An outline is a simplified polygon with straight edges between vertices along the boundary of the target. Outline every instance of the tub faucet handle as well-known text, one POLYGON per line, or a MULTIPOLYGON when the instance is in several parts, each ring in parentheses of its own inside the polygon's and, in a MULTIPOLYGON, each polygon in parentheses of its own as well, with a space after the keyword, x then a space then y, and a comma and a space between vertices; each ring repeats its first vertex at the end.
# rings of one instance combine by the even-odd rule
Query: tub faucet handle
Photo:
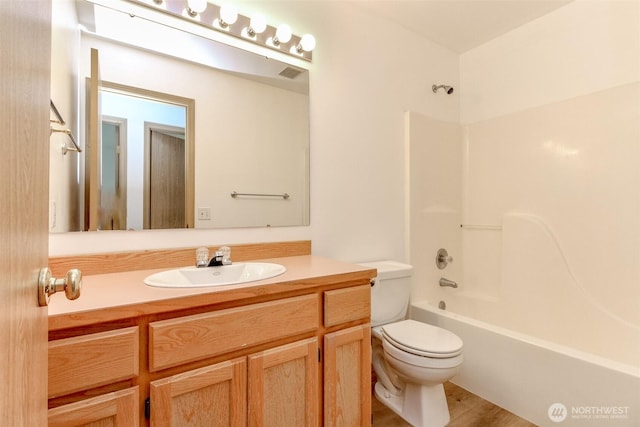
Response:
POLYGON ((438 250, 436 258, 436 266, 440 269, 444 269, 448 264, 453 262, 453 257, 449 256, 449 255, 446 249, 442 248, 438 250))

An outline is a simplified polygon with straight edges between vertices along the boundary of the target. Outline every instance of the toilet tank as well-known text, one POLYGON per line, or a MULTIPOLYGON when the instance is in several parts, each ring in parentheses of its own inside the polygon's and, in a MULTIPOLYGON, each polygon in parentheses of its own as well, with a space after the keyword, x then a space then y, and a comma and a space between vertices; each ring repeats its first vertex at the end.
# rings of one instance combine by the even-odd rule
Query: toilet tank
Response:
POLYGON ((408 308, 411 289, 411 278, 413 270, 413 266, 394 261, 387 260, 361 263, 358 264, 370 268, 377 269, 377 276, 375 280, 375 284, 371 287, 371 320, 372 326, 377 326, 393 322, 404 319, 408 308))

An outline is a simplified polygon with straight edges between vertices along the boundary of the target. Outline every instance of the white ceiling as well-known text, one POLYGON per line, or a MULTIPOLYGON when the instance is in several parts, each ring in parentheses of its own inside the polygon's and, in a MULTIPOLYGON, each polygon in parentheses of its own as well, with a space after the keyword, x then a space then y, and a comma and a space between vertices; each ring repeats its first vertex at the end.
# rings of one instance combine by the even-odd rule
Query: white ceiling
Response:
POLYGON ((396 22, 404 27, 454 51, 460 53, 467 51, 522 25, 565 5, 573 0, 356 0, 355 4, 370 12, 396 22))

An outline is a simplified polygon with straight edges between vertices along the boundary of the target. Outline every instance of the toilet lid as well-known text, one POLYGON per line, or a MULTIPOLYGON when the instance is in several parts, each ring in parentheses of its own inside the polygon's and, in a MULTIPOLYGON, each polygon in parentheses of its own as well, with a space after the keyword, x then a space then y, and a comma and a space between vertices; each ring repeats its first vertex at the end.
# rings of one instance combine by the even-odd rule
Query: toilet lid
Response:
POLYGON ((458 336, 444 329, 431 325, 413 320, 406 320, 382 326, 383 337, 394 346, 410 353, 427 357, 441 358, 452 357, 458 355, 462 352, 463 342, 458 336))

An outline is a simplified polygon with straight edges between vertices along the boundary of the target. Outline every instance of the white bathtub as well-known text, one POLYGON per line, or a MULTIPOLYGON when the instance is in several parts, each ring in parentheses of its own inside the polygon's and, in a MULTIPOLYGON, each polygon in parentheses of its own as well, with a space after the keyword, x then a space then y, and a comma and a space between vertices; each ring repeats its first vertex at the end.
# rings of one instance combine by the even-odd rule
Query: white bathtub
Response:
POLYGON ((442 310, 425 301, 412 302, 410 317, 416 320, 442 327, 457 334, 464 341, 464 360, 461 371, 452 382, 540 426, 640 426, 640 371, 636 367, 620 363, 472 319, 455 313, 455 306, 442 310))

